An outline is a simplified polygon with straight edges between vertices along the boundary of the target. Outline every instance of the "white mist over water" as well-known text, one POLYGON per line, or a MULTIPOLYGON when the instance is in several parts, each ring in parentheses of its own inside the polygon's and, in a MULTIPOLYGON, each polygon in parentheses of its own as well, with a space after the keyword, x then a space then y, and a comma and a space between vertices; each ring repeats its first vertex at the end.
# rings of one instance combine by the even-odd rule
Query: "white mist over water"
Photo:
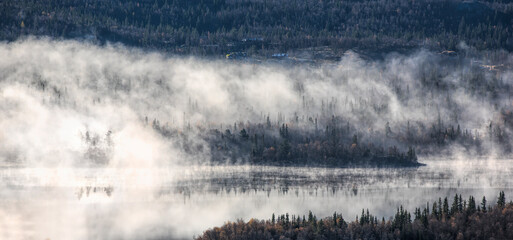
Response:
MULTIPOLYGON (((331 66, 277 66, 173 57, 117 46, 96 46, 81 42, 29 39, 0 45, 0 109, 0 239, 127 239, 190 238, 208 228, 241 218, 270 218, 272 213, 307 214, 310 209, 319 217, 331 215, 335 210, 351 221, 365 207, 378 216, 390 217, 401 203, 411 210, 439 197, 462 193, 465 199, 470 193, 478 199, 484 194, 492 202, 499 190, 505 190, 507 196, 513 196, 511 189, 513 164, 508 160, 468 160, 464 157, 441 160, 419 159, 428 166, 408 169, 384 169, 358 168, 354 169, 238 166, 204 166, 210 159, 209 147, 203 138, 195 137, 194 128, 188 139, 203 150, 187 154, 177 139, 160 136, 144 118, 157 119, 175 129, 183 130, 189 124, 200 127, 215 128, 238 121, 263 122, 265 114, 270 114, 274 124, 279 113, 288 121, 297 112, 304 115, 321 115, 321 104, 336 98, 350 102, 336 110, 336 114, 344 115, 362 132, 383 131, 386 122, 401 124, 410 121, 430 125, 440 115, 446 119, 452 114, 438 94, 425 97, 417 76, 419 67, 439 60, 435 54, 421 51, 411 56, 396 56, 379 63, 362 61, 356 54, 348 54, 338 63, 331 66), (356 115, 352 113, 353 102, 356 110, 359 102, 384 102, 388 104, 388 112, 380 113, 364 106, 356 115), (404 104, 390 86, 391 80, 408 87, 414 97, 404 104)), ((475 131, 485 132, 490 120, 498 122, 494 104, 510 105, 508 98, 501 96, 493 102, 456 90, 453 101, 460 109, 459 122, 475 131)), ((457 72, 442 80, 449 83, 462 84, 463 73, 457 72)), ((505 72, 503 80, 511 83, 511 72, 505 72)))

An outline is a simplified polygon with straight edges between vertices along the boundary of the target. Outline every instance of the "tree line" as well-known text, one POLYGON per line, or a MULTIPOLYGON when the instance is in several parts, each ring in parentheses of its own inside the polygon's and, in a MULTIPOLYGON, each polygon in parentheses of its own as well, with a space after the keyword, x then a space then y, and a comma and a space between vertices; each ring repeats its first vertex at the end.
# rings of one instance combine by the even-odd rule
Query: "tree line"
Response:
POLYGON ((471 196, 463 201, 461 195, 456 194, 451 204, 447 198, 435 200, 431 207, 429 203, 422 209, 416 208, 413 215, 401 206, 397 210, 396 214, 387 220, 378 218, 370 214, 368 210, 362 210, 362 214, 353 221, 347 221, 342 215, 335 212, 332 217, 318 218, 310 212, 308 216, 292 215, 286 214, 277 216, 273 214, 271 219, 265 220, 252 219, 247 222, 240 220, 233 222, 228 222, 222 226, 207 230, 195 239, 200 240, 243 239, 513 239, 513 202, 506 203, 504 192, 502 190, 493 206, 483 197, 481 203, 476 203, 475 197, 471 196))
POLYGON ((513 50, 513 5, 507 1, 420 0, 416 1, 400 0, 396 1, 310 0, 215 0, 211 1, 197 0, 107 0, 101 1, 79 0, 22 0, 0 2, 0 40, 14 40, 23 35, 51 36, 58 38, 93 38, 102 41, 122 42, 130 45, 161 49, 177 53, 216 54, 238 51, 262 54, 268 54, 296 49, 328 46, 336 50, 356 48, 365 49, 388 49, 425 47, 444 50, 455 50, 461 41, 478 49, 502 49, 513 50))

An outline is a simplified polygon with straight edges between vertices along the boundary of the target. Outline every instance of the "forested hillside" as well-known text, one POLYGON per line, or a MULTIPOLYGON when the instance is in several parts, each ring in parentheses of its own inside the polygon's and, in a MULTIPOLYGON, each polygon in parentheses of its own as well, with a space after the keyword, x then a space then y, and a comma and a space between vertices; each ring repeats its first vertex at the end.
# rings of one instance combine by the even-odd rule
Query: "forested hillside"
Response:
POLYGON ((509 239, 513 238, 513 204, 505 202, 505 195, 501 191, 493 208, 484 196, 479 203, 472 195, 468 200, 463 200, 461 196, 456 194, 451 204, 447 198, 434 201, 432 205, 428 204, 423 210, 416 208, 413 214, 400 207, 394 217, 387 220, 378 218, 363 209, 361 215, 354 221, 346 222, 342 215, 335 213, 330 217, 319 219, 310 212, 308 216, 298 216, 286 214, 277 217, 273 214, 272 219, 263 221, 252 219, 247 223, 241 220, 205 231, 197 240, 254 239, 509 239))
POLYGON ((129 45, 161 49, 176 53, 211 54, 224 54, 234 52, 265 55, 297 49, 326 46, 335 51, 343 51, 353 48, 373 50, 387 50, 423 47, 439 50, 455 50, 461 41, 477 49, 502 49, 513 50, 513 4, 502 0, 484 1, 398 0, 394 1, 312 0, 134 0, 123 1, 117 0, 92 1, 88 0, 20 0, 20 1, 0 1, 0 39, 13 40, 25 35, 50 36, 60 38, 82 38, 100 41, 122 42, 129 45))

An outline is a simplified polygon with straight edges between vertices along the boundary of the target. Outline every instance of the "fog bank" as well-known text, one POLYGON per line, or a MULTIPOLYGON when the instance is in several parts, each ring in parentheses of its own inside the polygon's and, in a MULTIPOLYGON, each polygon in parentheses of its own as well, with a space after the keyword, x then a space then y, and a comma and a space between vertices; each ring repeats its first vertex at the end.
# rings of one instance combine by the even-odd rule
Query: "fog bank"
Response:
MULTIPOLYGON (((121 238, 125 239, 154 238, 163 236, 186 237, 212 223, 219 224, 219 216, 228 221, 240 216, 271 217, 231 209, 230 205, 220 205, 216 196, 200 205, 185 205, 187 193, 171 191, 171 200, 163 200, 160 194, 164 185, 174 186, 180 181, 174 171, 180 169, 180 174, 195 174, 198 166, 210 164, 213 149, 205 131, 235 129, 267 122, 267 116, 274 127, 284 123, 296 130, 313 131, 319 118, 319 129, 337 116, 365 142, 387 147, 393 145, 405 148, 409 145, 400 136, 408 131, 422 133, 431 128, 458 126, 472 134, 470 138, 483 140, 478 145, 488 159, 509 154, 511 129, 511 90, 513 75, 507 67, 497 71, 487 70, 483 65, 494 64, 485 58, 449 57, 424 50, 408 55, 391 54, 384 60, 365 60, 356 53, 348 51, 338 63, 326 64, 257 63, 172 56, 115 45, 98 46, 82 42, 30 38, 10 43, 0 42, 0 162, 6 181, 0 195, 6 199, 0 210, 0 225, 0 236, 19 237, 22 233, 34 238, 45 237, 60 239, 121 238), (155 125, 178 133, 170 137, 155 130, 155 125), (196 222, 191 217, 202 216, 207 224, 196 222), (372 136, 385 136, 395 136, 381 139, 372 136), (501 140, 492 140, 496 134, 501 140), (31 226, 24 225, 28 218, 31 226)), ((264 194, 259 192, 256 197, 267 213, 273 210, 305 212, 304 206, 318 211, 320 206, 296 204, 300 207, 292 209, 279 207, 279 202, 268 203, 264 194)), ((447 144, 446 153, 460 161, 475 153, 467 150, 463 144, 447 144)), ((226 199, 239 206, 248 199, 229 196, 226 199)), ((505 53, 501 58, 504 65, 511 66, 513 58, 505 53)), ((415 146, 422 146, 420 139, 415 146)), ((278 201, 286 201, 287 195, 278 201)))

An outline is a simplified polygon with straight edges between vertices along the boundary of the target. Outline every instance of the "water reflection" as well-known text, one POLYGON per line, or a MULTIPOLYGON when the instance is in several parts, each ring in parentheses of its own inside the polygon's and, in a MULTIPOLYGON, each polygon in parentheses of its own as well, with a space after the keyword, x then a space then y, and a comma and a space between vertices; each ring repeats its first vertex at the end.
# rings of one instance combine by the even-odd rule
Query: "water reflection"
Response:
POLYGON ((353 169, 235 166, 226 167, 216 166, 174 167, 155 169, 69 168, 48 169, 44 168, 4 167, 0 169, 0 238, 48 238, 53 239, 130 238, 135 239, 167 236, 174 238, 190 238, 195 234, 199 234, 207 228, 220 225, 229 220, 256 218, 268 218, 274 213, 306 214, 310 210, 320 216, 329 216, 335 211, 343 214, 347 219, 353 220, 362 208, 368 208, 374 215, 386 217, 392 216, 401 204, 410 210, 422 206, 440 196, 452 196, 457 192, 465 198, 473 194, 478 200, 484 195, 493 203, 499 190, 505 190, 507 199, 513 197, 513 162, 509 160, 444 160, 428 159, 426 167, 401 169, 381 169, 365 168, 353 169))

